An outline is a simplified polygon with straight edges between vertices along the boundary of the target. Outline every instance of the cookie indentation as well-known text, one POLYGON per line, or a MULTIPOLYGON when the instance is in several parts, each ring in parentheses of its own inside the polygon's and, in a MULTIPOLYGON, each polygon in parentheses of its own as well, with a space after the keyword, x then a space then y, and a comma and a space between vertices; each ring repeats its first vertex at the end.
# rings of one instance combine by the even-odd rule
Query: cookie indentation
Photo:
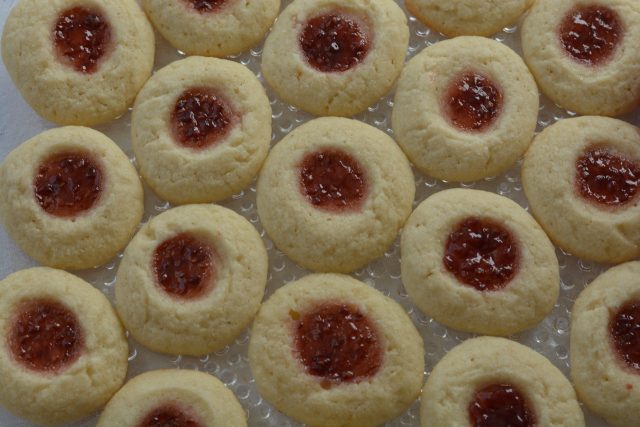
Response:
POLYGON ((15 360, 30 370, 41 372, 57 372, 69 366, 78 359, 84 346, 83 334, 78 320, 73 312, 57 301, 45 299, 36 299, 23 302, 17 309, 8 337, 9 348, 15 360))
POLYGON ((495 291, 504 288, 512 279, 516 273, 519 261, 519 251, 515 240, 510 231, 503 226, 486 219, 468 218, 456 226, 449 236, 445 246, 445 252, 443 260, 446 269, 454 275, 461 283, 471 286, 480 291, 495 291))
POLYGON ((617 312, 612 315, 609 326, 610 333, 615 351, 622 362, 636 373, 640 375, 640 300, 631 300, 622 305, 617 312))
POLYGON ((228 0, 182 0, 190 7, 198 12, 202 13, 206 13, 218 11, 228 3, 228 0))
POLYGON ((443 99, 444 115, 452 125, 463 131, 476 132, 484 131, 494 123, 501 112, 503 96, 499 87, 488 77, 475 72, 466 72, 451 81, 443 99))
POLYGON ((533 411, 528 404, 525 398, 517 388, 510 384, 492 384, 481 389, 476 392, 473 400, 470 404, 468 409, 471 425, 475 427, 501 427, 505 426, 516 427, 536 427, 536 419, 533 411))
POLYGON ((54 154, 39 165, 33 184, 33 191, 37 202, 45 212, 58 217, 73 217, 92 208, 98 200, 103 190, 103 173, 98 163, 87 154, 72 152, 54 154))
POLYGON ((56 51, 61 61, 72 67, 78 72, 89 74, 96 72, 100 61, 110 48, 111 38, 111 28, 105 16, 97 10, 80 7, 75 7, 62 12, 59 16, 53 30, 53 40, 56 51))
POLYGON ((185 409, 173 403, 167 403, 156 408, 151 411, 144 417, 142 421, 137 424, 137 427, 204 427, 204 423, 200 422, 195 416, 191 414, 185 409))

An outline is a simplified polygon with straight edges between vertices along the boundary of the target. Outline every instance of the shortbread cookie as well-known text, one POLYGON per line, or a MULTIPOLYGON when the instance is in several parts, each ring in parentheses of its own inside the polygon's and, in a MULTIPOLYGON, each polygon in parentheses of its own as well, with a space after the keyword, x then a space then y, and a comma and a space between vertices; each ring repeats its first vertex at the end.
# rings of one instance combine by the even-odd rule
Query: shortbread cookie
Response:
POLYGON ((271 108, 263 87, 252 72, 238 63, 214 58, 191 57, 173 63, 157 72, 145 85, 135 103, 132 118, 132 145, 142 177, 158 196, 174 204, 201 203, 219 201, 227 198, 248 186, 258 172, 267 154, 271 138, 271 108))
POLYGON ((493 426, 528 427, 542 426, 549 427, 585 427, 585 421, 574 390, 564 375, 543 356, 523 345, 503 338, 481 337, 467 340, 450 351, 433 369, 422 393, 420 417, 422 427, 439 427, 462 426, 486 427, 493 426))
POLYGON ((190 205, 172 209, 155 217, 140 230, 126 249, 117 274, 116 287, 116 307, 123 322, 133 337, 148 348, 158 352, 174 354, 203 355, 217 350, 232 342, 251 321, 260 306, 267 280, 268 260, 266 250, 258 232, 247 220, 229 209, 214 205, 190 205))
POLYGON ((144 373, 130 380, 110 401, 101 415, 96 427, 159 427, 163 426, 190 427, 247 427, 245 412, 232 392, 223 385, 217 378, 202 372, 183 370, 158 370, 144 373))
POLYGON ((41 116, 60 125, 80 125, 91 126, 110 121, 126 112, 138 92, 151 73, 155 54, 154 31, 136 1, 127 0, 111 0, 107 1, 89 0, 19 0, 6 21, 2 38, 2 58, 12 79, 28 104, 41 116))
POLYGON ((408 162, 393 140, 383 132, 358 121, 341 118, 320 118, 304 124, 289 134, 273 148, 261 172, 257 186, 257 210, 263 226, 277 247, 298 264, 312 270, 326 272, 351 272, 382 255, 391 244, 410 213, 415 193, 414 177, 408 162))
POLYGON ((143 213, 143 189, 138 175, 126 156, 114 142, 104 135, 92 129, 80 127, 64 127, 46 131, 23 143, 9 154, 0 167, 0 216, 7 232, 20 248, 37 261, 48 266, 67 269, 77 269, 88 268, 105 263, 127 244, 139 223, 143 213))
POLYGON ((402 68, 409 39, 409 32, 405 14, 393 0, 294 0, 279 17, 265 43, 261 70, 266 80, 281 99, 303 110, 319 116, 351 116, 363 111, 390 90, 402 68))
POLYGON ((556 103, 563 107, 583 115, 619 115, 636 107, 640 98, 640 50, 636 48, 640 43, 640 3, 636 0, 611 0, 595 2, 588 0, 537 0, 524 21, 521 34, 524 57, 543 92, 556 103))
POLYGON ((365 284, 347 276, 332 274, 314 274, 279 288, 262 307, 253 326, 249 346, 249 361, 260 394, 283 413, 311 427, 366 426, 380 425, 403 412, 416 398, 420 391, 424 367, 424 352, 422 338, 401 306, 365 284))
POLYGON ((544 232, 527 212, 514 202, 504 197, 484 191, 464 189, 451 189, 437 193, 421 203, 408 220, 402 234, 401 247, 401 270, 403 283, 411 299, 423 312, 451 328, 481 334, 506 336, 528 328, 540 322, 553 308, 559 293, 559 267, 554 248, 544 232))
POLYGON ((601 416, 613 427, 625 427, 636 425, 640 415, 640 333, 640 262, 631 262, 612 268, 598 277, 580 294, 573 307, 572 316, 570 349, 571 363, 571 374, 580 398, 592 411, 601 416))
POLYGON ((637 128, 623 121, 601 117, 580 117, 561 121, 547 128, 536 137, 525 157, 522 169, 522 182, 532 212, 552 240, 565 250, 579 257, 600 262, 619 263, 640 256, 640 207, 638 193, 640 182, 640 133, 637 128))
POLYGON ((535 0, 457 0, 453 1, 431 0, 406 0, 405 4, 408 10, 427 26, 450 37, 464 35, 489 36, 516 22, 521 15, 533 4, 535 0))
POLYGON ((64 271, 41 267, 21 271, 10 275, 0 282, 0 375, 2 382, 0 389, 0 404, 15 415, 41 425, 53 426, 71 422, 87 416, 106 403, 122 384, 126 375, 128 359, 128 346, 123 329, 112 307, 103 294, 81 279, 64 271))
POLYGON ((422 173, 439 179, 455 181, 472 181, 499 174, 510 168, 525 151, 535 132, 539 103, 539 96, 535 82, 521 58, 505 45, 489 39, 478 37, 461 37, 437 43, 427 48, 411 60, 403 71, 398 84, 392 116, 392 125, 398 142, 411 161, 422 173))
POLYGON ((264 36, 275 20, 280 8, 280 0, 142 0, 143 7, 156 28, 174 47, 189 55, 222 56, 238 54, 256 45, 264 36))

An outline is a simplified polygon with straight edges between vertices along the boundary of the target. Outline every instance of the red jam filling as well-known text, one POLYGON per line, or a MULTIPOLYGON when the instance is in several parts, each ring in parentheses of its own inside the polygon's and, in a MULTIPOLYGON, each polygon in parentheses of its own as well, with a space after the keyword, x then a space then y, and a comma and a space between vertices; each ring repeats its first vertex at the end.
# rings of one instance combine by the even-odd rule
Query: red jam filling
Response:
POLYGON ((183 0, 185 3, 198 12, 202 13, 206 13, 213 12, 220 10, 229 0, 183 0))
POLYGON ((640 168, 637 164, 618 154, 613 153, 605 147, 595 147, 588 148, 576 163, 576 183, 579 194, 585 199, 607 206, 617 206, 625 204, 635 197, 638 190, 640 175, 640 168))
POLYGON ((97 162, 88 155, 77 153, 58 153, 45 160, 39 167, 33 183, 33 189, 36 200, 43 210, 52 215, 60 217, 72 217, 92 208, 101 195, 103 188, 102 172, 97 162))
POLYGON ((370 50, 370 38, 369 29, 364 20, 337 10, 309 19, 299 37, 299 43, 306 59, 310 65, 322 72, 341 72, 349 70, 364 60, 370 50))
POLYGON ((295 346, 299 357, 307 372, 323 379, 323 387, 328 388, 334 383, 354 382, 373 377, 381 367, 383 356, 383 350, 374 324, 353 305, 332 303, 318 306, 306 313, 301 314, 292 312, 291 317, 296 321, 295 332, 295 346))
POLYGON ((353 211, 359 209, 363 204, 367 190, 366 178, 363 169, 355 158, 345 152, 335 149, 329 149, 305 155, 300 167, 300 175, 301 191, 313 205, 321 209, 331 211, 353 211))
POLYGON ((559 29, 559 38, 564 49, 574 60, 589 65, 599 65, 604 63, 612 57, 623 36, 623 26, 617 13, 609 7, 602 5, 577 6, 567 14, 561 23, 559 29))
POLYGON ((526 400, 522 394, 513 386, 509 384, 493 384, 476 391, 474 398, 468 408, 470 422, 472 427, 532 427, 536 426, 536 421, 534 413, 528 405, 526 400))
POLYGON ((616 313, 612 315, 609 326, 613 347, 624 364, 636 373, 640 374, 640 300, 631 300, 620 307, 616 313))
POLYGON ((204 427, 205 424, 201 422, 193 415, 189 413, 190 411, 186 410, 175 404, 171 403, 161 406, 149 412, 136 427, 204 427))
POLYGON ((69 366, 78 359, 84 346, 83 334, 79 323, 75 315, 61 303, 52 300, 36 299, 23 302, 19 307, 15 315, 8 337, 9 347, 15 359, 28 369, 40 372, 57 372, 69 366))
POLYGON ((96 71, 100 61, 110 48, 111 36, 111 28, 105 17, 98 11, 81 7, 75 7, 65 11, 60 14, 53 30, 53 42, 59 58, 78 72, 90 74, 96 71))
POLYGON ((206 243, 187 233, 181 233, 161 243, 153 253, 153 268, 157 282, 169 295, 185 299, 192 299, 202 296, 212 289, 216 276, 216 251, 206 243))
POLYGON ((185 91, 177 100, 171 116, 171 126, 175 140, 184 147, 199 149, 209 147, 222 141, 230 132, 236 119, 236 114, 231 105, 223 96, 208 88, 193 88, 185 91))
POLYGON ((480 291, 495 291, 504 288, 514 276, 517 270, 519 261, 519 251, 515 240, 509 231, 503 226, 488 220, 473 218, 468 218, 457 225, 450 234, 446 243, 443 261, 446 268, 451 273, 462 283, 471 286, 480 291))
POLYGON ((501 111, 503 95, 500 89, 486 76, 473 72, 466 72, 451 81, 443 99, 444 114, 451 124, 461 130, 471 132, 479 132, 485 130, 495 122, 501 111))

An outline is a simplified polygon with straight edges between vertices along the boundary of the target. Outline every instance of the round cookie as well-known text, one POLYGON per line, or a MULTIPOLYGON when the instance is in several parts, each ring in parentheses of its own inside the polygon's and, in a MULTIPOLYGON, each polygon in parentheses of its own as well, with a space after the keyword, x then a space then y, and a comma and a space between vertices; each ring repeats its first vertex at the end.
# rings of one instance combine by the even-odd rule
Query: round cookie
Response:
POLYGON ((257 187, 257 209, 262 225, 277 247, 298 264, 313 271, 350 273, 382 255, 395 239, 400 228, 410 214, 415 192, 414 178, 409 163, 391 138, 376 128, 354 120, 339 118, 321 118, 310 121, 291 132, 272 149, 259 176, 257 187))
POLYGON ((401 247, 401 272, 404 285, 412 301, 425 313, 446 326, 463 331, 481 334, 507 336, 528 328, 540 322, 553 308, 559 294, 559 267, 553 246, 541 228, 518 204, 504 197, 484 191, 464 189, 451 189, 434 194, 420 204, 412 214, 402 232, 401 247))
POLYGON ((186 370, 157 370, 144 373, 130 380, 111 400, 105 408, 96 427, 141 427, 164 426, 207 427, 247 427, 246 414, 233 393, 216 378, 206 373, 186 370))
POLYGON ((623 121, 602 117, 581 117, 562 120, 547 128, 537 136, 526 154, 522 168, 522 183, 533 214, 552 240, 563 249, 579 257, 599 262, 618 263, 632 259, 640 255, 640 208, 638 196, 640 173, 640 133, 637 128, 623 121))
POLYGON ((174 204, 202 203, 219 201, 227 198, 248 186, 258 172, 267 154, 271 139, 271 108, 263 87, 252 72, 242 65, 231 61, 213 58, 190 57, 171 64, 160 70, 147 82, 136 100, 132 116, 132 143, 142 178, 160 197, 174 204))
POLYGON ((282 13, 276 22, 264 45, 262 64, 263 75, 278 97, 303 110, 318 116, 352 116, 363 111, 389 91, 402 69, 409 38, 409 32, 406 17, 396 2, 389 0, 294 0, 282 13))
POLYGON ((640 42, 640 3, 634 0, 611 0, 595 3, 590 0, 538 0, 531 9, 522 26, 522 46, 525 59, 543 93, 562 107, 584 115, 597 115, 616 116, 636 108, 640 96, 640 50, 636 49, 640 42))
POLYGON ((67 269, 83 269, 103 264, 116 255, 129 241, 140 221, 143 213, 143 189, 138 175, 126 156, 114 142, 104 135, 92 129, 80 127, 64 127, 46 131, 23 143, 9 154, 0 166, 0 217, 9 236, 30 256, 44 265, 67 269))
POLYGON ((0 405, 17 416, 38 424, 50 426, 65 424, 86 417, 106 403, 124 382, 128 361, 128 346, 123 329, 112 307, 103 294, 81 279, 64 271, 41 267, 19 271, 0 281, 0 375, 3 381, 0 390, 0 405))
POLYGON ((215 56, 219 57, 242 53, 260 42, 277 17, 280 7, 280 0, 249 0, 245 1, 235 0, 143 0, 142 5, 149 18, 160 33, 176 48, 189 55, 215 56))
POLYGON ((493 40, 480 37, 459 37, 437 43, 425 49, 408 63, 399 79, 392 115, 392 124, 396 139, 411 161, 421 173, 440 179, 454 181, 474 181, 485 177, 498 175, 511 167, 524 152, 533 137, 536 126, 539 103, 538 91, 534 80, 521 58, 508 47, 493 40))
POLYGON ((366 426, 380 425, 403 412, 416 398, 420 391, 424 367, 424 352, 422 338, 401 306, 374 289, 348 276, 332 274, 314 274, 290 283, 277 290, 261 308, 253 326, 249 346, 249 360, 257 387, 262 396, 281 412, 311 427, 366 426))
POLYGON ((572 315, 570 348, 571 374, 579 397, 593 412, 601 416, 613 427, 624 427, 635 425, 640 414, 640 338, 638 332, 640 328, 640 262, 629 262, 610 269, 594 280, 578 297, 573 308, 572 315))
POLYGON ((229 209, 214 205, 190 205, 172 209, 155 217, 138 232, 126 249, 116 277, 116 307, 124 324, 134 338, 153 351, 172 354, 203 355, 217 350, 231 343, 251 321, 260 306, 267 280, 268 261, 267 254, 259 234, 247 220, 229 209))
POLYGON ((537 426, 560 427, 585 427, 585 421, 574 390, 564 375, 543 356, 523 345, 503 338, 481 337, 468 340, 454 348, 440 360, 431 373, 422 393, 420 415, 422 427, 473 426, 483 427, 494 426, 532 427, 537 426))
POLYGON ((60 125, 80 125, 91 126, 108 122, 125 113, 140 89, 151 73, 155 55, 155 43, 153 30, 136 1, 127 0, 100 1, 96 0, 20 0, 12 10, 5 24, 2 39, 2 57, 9 74, 27 103, 41 116, 60 125))
POLYGON ((516 22, 521 15, 533 4, 535 0, 460 0, 444 2, 440 0, 406 0, 405 4, 408 10, 427 26, 450 37, 465 35, 489 36, 516 22))

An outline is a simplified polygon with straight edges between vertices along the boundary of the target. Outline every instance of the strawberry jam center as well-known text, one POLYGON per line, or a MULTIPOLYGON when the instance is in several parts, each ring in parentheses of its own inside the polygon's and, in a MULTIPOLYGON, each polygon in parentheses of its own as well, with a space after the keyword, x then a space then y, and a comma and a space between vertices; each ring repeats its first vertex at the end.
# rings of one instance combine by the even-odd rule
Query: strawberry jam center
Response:
POLYGON ((492 384, 481 389, 476 392, 473 400, 469 405, 468 410, 471 426, 476 427, 533 427, 536 425, 535 416, 523 395, 513 386, 509 384, 492 384))
POLYGON ((478 132, 483 131, 492 125, 496 120, 501 112, 503 95, 499 87, 487 77, 481 74, 473 72, 467 72, 451 81, 443 99, 444 114, 451 124, 461 130, 471 132, 478 132))
POLYGON ((173 403, 169 403, 158 407, 149 412, 136 427, 204 427, 205 425, 186 409, 179 406, 173 403))
POLYGON ((182 0, 190 7, 198 12, 203 13, 215 12, 219 10, 224 7, 228 0, 182 0))
POLYGON ((640 300, 631 300, 622 305, 615 314, 612 315, 609 326, 610 333, 612 340, 613 346, 618 356, 625 366, 631 369, 636 373, 640 374, 640 300))

